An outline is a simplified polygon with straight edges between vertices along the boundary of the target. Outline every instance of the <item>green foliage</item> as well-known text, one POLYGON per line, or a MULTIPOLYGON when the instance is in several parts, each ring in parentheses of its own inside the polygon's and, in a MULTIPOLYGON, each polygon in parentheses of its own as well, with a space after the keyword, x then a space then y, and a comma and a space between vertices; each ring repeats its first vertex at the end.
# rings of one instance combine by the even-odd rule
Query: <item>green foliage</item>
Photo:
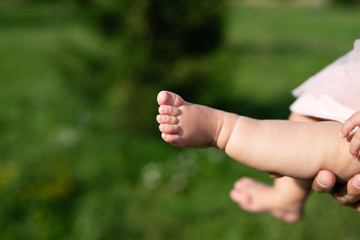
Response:
POLYGON ((355 5, 359 6, 360 5, 360 1, 358 0, 332 0, 333 3, 339 5, 353 6, 357 6, 355 5))
MULTIPOLYGON (((127 95, 128 89, 138 90, 132 85, 133 80, 117 80, 108 76, 119 76, 109 69, 102 79, 96 68, 114 67, 117 63, 102 64, 106 57, 113 57, 106 51, 116 45, 117 36, 108 37, 100 36, 84 22, 79 20, 77 11, 62 5, 17 5, 11 2, 7 4, 0 3, 0 71, 1 75, 0 106, 0 240, 82 239, 86 240, 119 239, 226 239, 295 239, 359 239, 358 214, 336 204, 329 195, 313 194, 306 204, 304 221, 293 225, 285 224, 266 214, 251 214, 243 211, 229 199, 229 192, 234 182, 241 176, 250 176, 269 181, 267 174, 259 173, 240 165, 214 149, 199 150, 177 149, 162 142, 158 134, 151 136, 129 133, 128 129, 117 125, 118 119, 124 118, 122 106, 133 99, 127 95), (67 74, 78 82, 71 82, 59 67, 70 68, 67 74), (109 81, 104 87, 101 81, 87 82, 92 77, 109 81), (83 59, 91 59, 91 65, 83 59), (70 51, 64 51, 65 45, 70 51)), ((226 91, 202 87, 208 85, 201 83, 202 100, 218 104, 231 111, 256 115, 260 117, 286 117, 291 99, 289 91, 308 77, 351 48, 353 40, 358 37, 359 11, 346 9, 315 9, 243 7, 235 4, 227 4, 224 22, 224 46, 215 53, 188 53, 174 64, 171 72, 177 80, 189 75, 195 65, 200 76, 214 70, 221 73, 217 78, 230 74, 226 81, 226 91)), ((144 97, 140 109, 147 107, 152 113, 143 117, 153 122, 153 129, 158 130, 154 119, 157 108, 153 91, 161 85, 155 81, 135 92, 144 97)), ((132 113, 125 116, 140 125, 143 119, 136 119, 132 113)), ((137 105, 133 104, 133 114, 138 111, 137 105)))
POLYGON ((153 121, 147 121, 147 116, 154 113, 144 102, 151 102, 158 91, 164 89, 183 91, 193 97, 201 95, 201 89, 211 86, 216 80, 217 73, 211 61, 207 60, 209 54, 220 45, 222 37, 222 0, 199 0, 195 1, 185 0, 176 1, 142 0, 105 1, 81 0, 75 1, 78 5, 79 12, 87 22, 91 23, 96 32, 100 33, 102 37, 102 46, 96 54, 82 50, 80 46, 68 46, 69 51, 74 54, 75 62, 68 62, 62 63, 63 68, 68 84, 91 101, 103 101, 104 97, 112 99, 112 104, 117 105, 119 122, 130 128, 145 131, 153 131, 153 121), (116 99, 118 94, 122 95, 120 104, 116 99), (122 116, 133 116, 131 122, 122 116), (134 104, 139 111, 133 112, 134 104), (203 66, 206 61, 208 66, 203 66), (141 118, 141 122, 135 121, 141 118), (117 95, 112 97, 111 93, 117 95))

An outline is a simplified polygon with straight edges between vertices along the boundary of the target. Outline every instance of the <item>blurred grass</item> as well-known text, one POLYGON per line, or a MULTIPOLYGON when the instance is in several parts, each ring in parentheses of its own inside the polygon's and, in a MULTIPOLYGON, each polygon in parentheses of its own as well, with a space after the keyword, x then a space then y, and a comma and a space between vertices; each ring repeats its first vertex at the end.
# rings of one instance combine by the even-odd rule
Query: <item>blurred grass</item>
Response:
MULTIPOLYGON (((285 224, 265 214, 252 214, 244 212, 231 202, 228 195, 234 181, 245 175, 269 182, 267 175, 239 165, 213 149, 201 150, 177 149, 162 142, 158 136, 146 136, 117 128, 112 121, 111 106, 89 106, 68 87, 55 63, 58 56, 67 57, 62 48, 64 42, 73 42, 95 51, 101 48, 101 42, 70 8, 60 5, 30 5, 0 4, 0 168, 0 239, 230 239, 359 239, 360 233, 357 223, 359 215, 342 206, 335 204, 329 195, 312 194, 305 208, 305 218, 302 222, 292 225, 285 224)), ((258 7, 247 7, 236 4, 228 4, 227 9, 225 46, 212 56, 213 61, 219 61, 219 67, 224 69, 224 87, 229 91, 217 93, 216 99, 221 99, 218 105, 235 112, 268 117, 286 117, 291 99, 290 90, 331 62, 351 49, 353 40, 359 37, 360 24, 359 9, 326 8, 258 7)), ((144 103, 156 111, 155 96, 154 103, 144 103)))
POLYGON ((297 86, 310 76, 317 72, 340 56, 352 49, 353 40, 359 37, 358 9, 340 9, 283 7, 265 8, 261 9, 254 7, 239 8, 235 6, 229 9, 227 31, 227 46, 231 61, 230 71, 234 74, 229 79, 232 84, 232 95, 242 95, 244 99, 262 105, 277 105, 279 98, 290 103, 289 91, 297 86))

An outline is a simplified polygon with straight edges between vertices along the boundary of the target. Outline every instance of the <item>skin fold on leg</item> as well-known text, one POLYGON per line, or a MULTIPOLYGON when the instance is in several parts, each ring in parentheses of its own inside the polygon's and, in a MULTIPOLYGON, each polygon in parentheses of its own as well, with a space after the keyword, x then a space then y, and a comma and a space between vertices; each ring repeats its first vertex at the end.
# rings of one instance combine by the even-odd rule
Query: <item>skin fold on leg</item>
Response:
POLYGON ((312 179, 320 169, 328 169, 335 173, 339 179, 344 181, 360 171, 360 165, 358 159, 351 159, 348 154, 349 142, 339 137, 340 123, 331 121, 319 122, 314 123, 283 120, 256 120, 204 106, 186 102, 178 95, 168 92, 160 92, 158 96, 159 112, 157 119, 160 124, 163 140, 180 147, 209 147, 214 146, 225 151, 227 155, 243 164, 262 171, 276 173, 301 179, 312 179))
MULTIPOLYGON (((204 106, 190 103, 183 100, 180 96, 173 93, 163 91, 158 94, 159 114, 156 119, 160 124, 159 128, 165 141, 179 147, 216 147, 225 151, 227 155, 243 164, 262 171, 276 173, 300 179, 311 179, 317 174, 319 170, 326 169, 336 173, 338 181, 345 181, 360 171, 360 165, 358 159, 351 159, 348 154, 349 142, 339 137, 340 123, 331 121, 313 122, 305 122, 300 117, 296 120, 289 121, 283 120, 256 120, 204 106)), ((291 195, 297 196, 297 207, 285 211, 289 213, 284 215, 284 211, 274 211, 268 206, 263 208, 275 216, 289 222, 297 221, 302 215, 302 204, 309 190, 310 182, 288 178, 282 178, 279 183, 275 182, 274 188, 279 189, 278 193, 285 192, 281 189, 289 184, 293 188, 286 187, 287 191, 299 191, 291 195)), ((243 209, 254 210, 254 204, 245 206, 243 209)), ((265 189, 258 183, 254 183, 260 188, 265 189)), ((251 180, 246 180, 247 186, 251 180)), ((243 192, 244 187, 238 188, 243 192)), ((236 184, 240 186, 245 184, 236 184)), ((290 198, 287 200, 295 200, 290 198)))
MULTIPOLYGON (((288 177, 275 178, 273 186, 272 186, 256 181, 250 178, 244 177, 240 179, 234 184, 234 188, 231 190, 230 195, 231 199, 240 206, 243 210, 251 212, 266 212, 279 219, 289 223, 293 223, 302 219, 303 215, 303 207, 306 199, 310 191, 311 185, 311 180, 301 180, 288 177)), ((315 122, 321 120, 298 115, 294 113, 290 115, 289 120, 307 122, 315 122)))

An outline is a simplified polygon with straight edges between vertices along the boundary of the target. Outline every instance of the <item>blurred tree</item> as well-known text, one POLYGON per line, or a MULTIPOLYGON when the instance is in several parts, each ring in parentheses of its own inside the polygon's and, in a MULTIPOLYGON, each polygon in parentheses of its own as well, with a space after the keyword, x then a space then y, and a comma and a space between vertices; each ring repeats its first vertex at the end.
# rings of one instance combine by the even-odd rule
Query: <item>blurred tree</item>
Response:
POLYGON ((214 61, 208 59, 209 54, 220 45, 222 38, 222 0, 179 0, 175 1, 157 0, 124 0, 120 1, 108 0, 99 1, 93 0, 74 0, 78 7, 79 11, 84 17, 103 37, 103 46, 100 52, 91 52, 73 45, 70 49, 74 56, 73 61, 65 60, 62 65, 68 84, 93 102, 109 101, 117 116, 113 119, 128 126, 145 131, 154 128, 154 106, 148 103, 155 103, 156 92, 161 89, 184 91, 186 96, 201 97, 200 89, 215 87, 216 68, 212 65, 214 61))
POLYGON ((360 5, 360 0, 332 0, 332 2, 336 4, 347 5, 360 5))

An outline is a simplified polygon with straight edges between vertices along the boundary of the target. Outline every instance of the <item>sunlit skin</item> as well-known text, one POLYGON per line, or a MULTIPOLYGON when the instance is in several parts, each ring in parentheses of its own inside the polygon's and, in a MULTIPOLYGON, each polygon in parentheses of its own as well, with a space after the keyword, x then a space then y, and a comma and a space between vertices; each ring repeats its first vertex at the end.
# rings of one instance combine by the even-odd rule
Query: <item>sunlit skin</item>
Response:
POLYGON ((349 155, 349 141, 345 138, 338 137, 343 123, 333 121, 307 122, 280 120, 258 120, 219 110, 205 106, 186 102, 178 95, 167 91, 163 91, 158 94, 159 114, 157 118, 162 137, 165 141, 179 147, 215 147, 224 151, 228 156, 241 163, 261 171, 274 173, 286 176, 277 180, 273 187, 262 184, 247 178, 240 179, 235 185, 231 193, 231 198, 245 210, 253 212, 267 211, 276 217, 288 222, 294 222, 302 219, 302 208, 307 195, 310 190, 312 181, 319 171, 324 169, 329 170, 336 175, 338 181, 347 181, 355 174, 360 172, 360 162, 349 155))

